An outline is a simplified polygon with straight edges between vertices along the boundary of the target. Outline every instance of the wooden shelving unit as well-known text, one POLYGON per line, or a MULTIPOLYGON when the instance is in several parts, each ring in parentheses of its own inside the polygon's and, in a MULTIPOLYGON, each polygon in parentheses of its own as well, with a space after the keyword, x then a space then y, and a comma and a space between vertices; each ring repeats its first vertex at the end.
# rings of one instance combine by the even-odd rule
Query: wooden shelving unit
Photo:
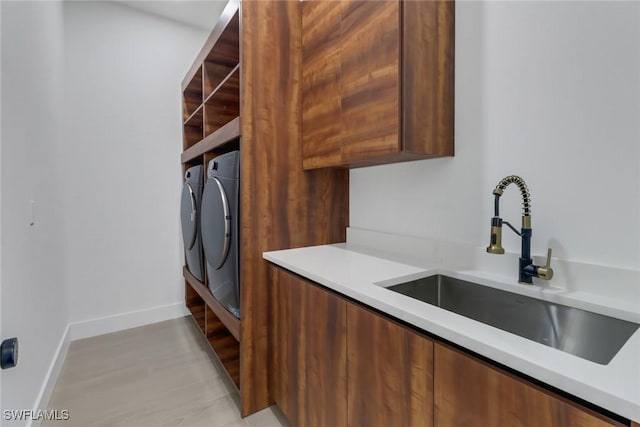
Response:
POLYGON ((203 299, 196 293, 194 289, 187 285, 185 294, 186 304, 187 307, 190 311, 195 322, 201 331, 205 331, 205 304, 203 299))
MULTIPOLYGON (((200 164, 206 166, 211 159, 222 153, 238 149, 241 132, 239 114, 240 99, 239 14, 239 3, 233 0, 227 6, 191 69, 182 83, 183 103, 183 151, 181 158, 183 169, 200 164)), ((196 279, 185 266, 182 273, 185 279, 185 302, 197 326, 236 387, 240 388, 240 334, 241 322, 229 312, 216 300, 208 289, 206 276, 204 283, 196 279)))
POLYGON ((223 13, 182 84, 184 130, 182 164, 189 162, 206 153, 216 150, 219 154, 231 150, 224 145, 240 138, 240 67, 239 26, 239 2, 234 0, 229 2, 223 13))
POLYGON ((183 269, 183 275, 188 285, 213 312, 221 321, 235 339, 239 341, 240 333, 240 320, 234 316, 229 312, 215 299, 206 286, 195 278, 185 266, 183 269))
POLYGON ((344 170, 327 170, 308 173, 302 170, 300 95, 301 69, 301 7, 299 2, 272 0, 250 1, 230 0, 182 83, 184 137, 181 158, 183 169, 196 165, 204 165, 217 156, 233 150, 240 150, 240 196, 239 245, 241 319, 234 318, 209 292, 206 276, 203 284, 184 267, 185 301, 199 329, 240 393, 242 415, 246 416, 272 404, 268 388, 269 297, 270 280, 266 261, 261 257, 264 251, 344 241, 348 217, 348 172, 344 170))
MULTIPOLYGON (((239 13, 234 13, 231 18, 219 34, 214 46, 208 52, 204 60, 203 66, 204 88, 205 96, 212 93, 232 72, 240 64, 240 26, 239 13)), ((236 2, 235 6, 236 11, 239 9, 236 2)))
POLYGON ((203 97, 202 74, 202 69, 200 68, 195 74, 189 82, 186 87, 183 88, 183 121, 186 123, 191 115, 201 106, 203 97))
POLYGON ((238 64, 232 71, 209 96, 205 102, 204 106, 205 112, 205 136, 210 135, 240 115, 240 98, 239 81, 240 67, 238 64))
POLYGON ((188 280, 185 286, 185 295, 186 305, 190 312, 195 323, 205 339, 209 342, 214 354, 225 368, 229 377, 238 389, 239 387, 239 367, 240 363, 238 338, 234 336, 224 323, 220 320, 215 311, 211 309, 209 298, 212 295, 207 296, 201 292, 205 286, 201 284, 195 286, 188 280))
POLYGON ((214 313, 208 305, 205 309, 206 313, 206 331, 205 336, 221 364, 223 365, 232 381, 239 390, 240 384, 240 345, 238 340, 227 328, 214 313))
POLYGON ((240 135, 240 118, 236 117, 202 140, 197 144, 187 149, 182 153, 181 158, 182 163, 186 163, 201 156, 205 153, 221 149, 226 145, 233 141, 238 139, 240 135))

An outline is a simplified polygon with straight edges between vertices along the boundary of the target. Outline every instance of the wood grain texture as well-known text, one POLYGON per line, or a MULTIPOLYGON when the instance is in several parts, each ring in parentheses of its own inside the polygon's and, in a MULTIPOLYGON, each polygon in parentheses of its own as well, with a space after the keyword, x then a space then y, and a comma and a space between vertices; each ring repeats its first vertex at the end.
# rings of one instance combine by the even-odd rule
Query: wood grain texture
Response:
POLYGON ((224 79, 205 102, 204 111, 204 115, 205 137, 216 131, 239 116, 240 112, 240 70, 238 65, 231 74, 224 79))
POLYGON ((182 103, 183 109, 183 121, 185 121, 199 108, 203 101, 202 82, 202 72, 201 68, 198 68, 195 75, 183 91, 182 103))
POLYGON ((453 349, 437 343, 435 349, 434 374, 435 396, 435 425, 440 427, 449 426, 470 426, 579 427, 621 426, 622 424, 524 381, 453 349))
POLYGON ((227 28, 229 28, 234 18, 238 13, 240 5, 240 0, 228 0, 227 4, 222 12, 220 17, 197 56, 182 82, 182 86, 183 92, 195 75, 202 72, 200 68, 202 64, 211 53, 213 48, 227 28))
POLYGON ((204 93, 205 99, 220 83, 239 63, 240 57, 239 50, 239 12, 237 9, 232 18, 222 32, 204 61, 203 68, 203 81, 204 93))
POLYGON ((206 322, 205 305, 204 301, 194 289, 185 280, 185 299, 187 307, 191 313, 194 320, 200 331, 204 333, 206 326, 206 322))
POLYGON ((300 427, 303 420, 305 401, 302 390, 306 390, 304 333, 306 329, 303 312, 304 292, 305 286, 296 285, 286 274, 277 268, 270 267, 271 282, 269 299, 272 309, 270 313, 269 324, 270 329, 269 342, 269 391, 272 398, 293 425, 300 427))
POLYGON ((371 311, 349 303, 347 310, 348 386, 348 427, 382 427, 395 426, 412 427, 433 425, 433 342, 407 328, 371 311))
POLYGON ((336 165, 341 163, 341 56, 340 40, 341 3, 336 1, 310 1, 302 3, 302 60, 304 65, 302 73, 302 124, 303 146, 303 165, 305 169, 311 169, 329 164, 336 165))
POLYGON ((344 241, 348 217, 348 172, 340 170, 319 170, 305 173, 302 169, 301 122, 301 4, 297 1, 243 1, 241 15, 241 213, 240 251, 241 267, 241 307, 242 311, 240 384, 243 416, 269 405, 267 355, 268 331, 268 297, 269 279, 267 263, 261 256, 264 251, 344 241))
POLYGON ((276 267, 271 267, 273 276, 271 298, 273 309, 270 341, 272 345, 269 357, 272 374, 270 388, 273 397, 290 421, 298 427, 346 426, 347 418, 347 338, 346 334, 347 302, 329 291, 276 267))
POLYGON ((407 1, 402 3, 402 34, 403 44, 402 49, 403 149, 410 152, 427 154, 431 156, 452 156, 454 152, 454 66, 455 32, 455 1, 407 1))
POLYGON ((239 388, 239 367, 240 363, 239 348, 239 343, 226 326, 207 305, 205 312, 206 314, 206 321, 205 336, 214 351, 215 356, 216 356, 227 374, 235 386, 239 388))
POLYGON ((341 78, 342 82, 341 121, 342 161, 348 163, 393 153, 400 151, 400 41, 400 4, 396 1, 372 1, 347 0, 339 2, 342 7, 341 30, 341 78))
POLYGON ((303 305, 305 317, 304 323, 305 329, 305 372, 306 378, 305 401, 305 421, 302 425, 313 427, 336 426, 346 426, 347 417, 347 301, 318 286, 293 277, 294 286, 306 286, 303 305))
POLYGON ((342 1, 312 1, 303 3, 303 121, 304 169, 335 166, 355 167, 454 155, 454 72, 455 2, 443 0, 433 1, 401 1, 395 0, 373 1, 346 0, 342 1))
MULTIPOLYGON (((183 274, 188 284, 198 295, 214 312, 234 337, 238 340, 240 336, 241 322, 227 310, 223 307, 217 299, 215 299, 207 287, 203 283, 199 281, 191 274, 185 265, 183 268, 183 274)), ((187 297, 191 294, 189 289, 187 289, 187 297)))
POLYGON ((183 127, 183 149, 187 149, 202 140, 204 135, 204 116, 203 109, 202 105, 188 118, 183 127))
MULTIPOLYGON (((185 164, 201 157, 204 153, 216 150, 222 150, 232 141, 237 140, 240 136, 240 117, 235 118, 211 134, 205 137, 201 142, 197 143, 184 151, 181 155, 181 162, 185 164)), ((231 151, 231 148, 226 151, 231 151)))

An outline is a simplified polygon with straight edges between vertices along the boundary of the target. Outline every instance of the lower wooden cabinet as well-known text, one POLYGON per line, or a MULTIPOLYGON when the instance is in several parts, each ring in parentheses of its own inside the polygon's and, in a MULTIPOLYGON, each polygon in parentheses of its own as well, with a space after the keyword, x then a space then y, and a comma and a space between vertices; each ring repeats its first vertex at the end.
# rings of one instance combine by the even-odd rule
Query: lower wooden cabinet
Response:
POLYGON ((339 297, 301 278, 272 267, 270 300, 271 304, 270 367, 270 394, 291 423, 298 427, 311 427, 346 426, 347 385, 346 380, 346 301, 339 297))
POLYGON ((348 427, 387 427, 391 426, 414 427, 433 427, 433 342, 426 338, 376 313, 349 303, 347 307, 347 351, 348 427))
POLYGON ((432 361, 433 345, 432 341, 380 315, 349 302, 330 291, 292 274, 272 267, 270 358, 270 394, 293 425, 299 427, 418 427, 429 427, 433 425, 432 361))
POLYGON ((596 427, 625 425, 519 377, 419 333, 385 316, 354 303, 319 285, 275 267, 270 267, 271 281, 270 295, 269 394, 295 427, 596 427))
POLYGON ((588 427, 619 426, 623 425, 539 387, 461 352, 440 344, 436 344, 434 357, 435 425, 439 427, 455 426, 460 427, 494 426, 549 427, 588 427))

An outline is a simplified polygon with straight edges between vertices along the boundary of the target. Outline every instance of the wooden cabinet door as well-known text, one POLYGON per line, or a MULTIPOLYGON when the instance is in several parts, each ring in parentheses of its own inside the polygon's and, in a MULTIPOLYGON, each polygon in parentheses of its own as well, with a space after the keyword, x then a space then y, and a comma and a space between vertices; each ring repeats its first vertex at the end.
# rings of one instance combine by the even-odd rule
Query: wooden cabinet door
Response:
POLYGON ((435 416, 435 427, 515 426, 524 427, 586 427, 621 426, 623 425, 531 384, 460 352, 439 344, 435 344, 434 370, 435 416))
POLYGON ((274 267, 270 267, 271 279, 270 299, 269 346, 269 393, 289 420, 295 425, 299 425, 300 414, 305 403, 303 394, 304 386, 304 335, 305 331, 303 307, 305 286, 294 282, 293 277, 288 275, 274 267))
POLYGON ((368 310, 348 303, 347 312, 348 337, 347 341, 348 395, 348 427, 355 427, 418 427, 433 426, 433 345, 432 341, 402 326, 368 310))
POLYGON ((316 1, 306 2, 302 4, 303 52, 302 91, 303 165, 306 169, 349 164, 398 152, 400 148, 400 5, 398 1, 316 1))
POLYGON ((305 341, 306 387, 306 423, 302 424, 310 427, 345 426, 347 413, 347 372, 346 353, 347 349, 346 310, 347 304, 345 300, 317 286, 306 283, 307 290, 304 303, 305 311, 305 328, 306 332, 305 341))
POLYGON ((340 55, 342 84, 341 114, 342 132, 342 163, 356 162, 397 153, 400 149, 400 42, 400 1, 370 1, 350 0, 341 2, 341 51, 340 55))
POLYGON ((297 427, 345 426, 347 413, 346 364, 346 301, 324 289, 294 275, 272 267, 272 281, 271 304, 272 309, 270 362, 271 368, 270 391, 271 395, 292 424, 297 427))
POLYGON ((302 121, 303 147, 303 168, 308 169, 337 165, 341 164, 341 81, 340 36, 341 4, 337 1, 309 1, 302 4, 302 121))
POLYGON ((455 2, 446 0, 420 1, 383 0, 377 1, 355 0, 302 2, 302 113, 303 167, 307 169, 335 166, 354 167, 454 155, 454 74, 455 2))

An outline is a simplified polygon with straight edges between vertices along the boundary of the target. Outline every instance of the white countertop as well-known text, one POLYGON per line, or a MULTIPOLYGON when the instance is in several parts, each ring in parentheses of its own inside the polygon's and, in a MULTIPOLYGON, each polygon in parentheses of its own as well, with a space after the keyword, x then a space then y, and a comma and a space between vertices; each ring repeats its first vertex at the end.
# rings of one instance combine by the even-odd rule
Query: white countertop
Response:
POLYGON ((634 305, 612 302, 599 306, 587 295, 534 286, 530 287, 515 284, 501 276, 484 271, 443 268, 435 262, 423 261, 418 265, 414 262, 403 263, 400 257, 389 257, 345 243, 268 252, 263 253, 264 259, 417 327, 555 387, 636 422, 640 422, 640 330, 636 331, 608 365, 601 365, 498 329, 389 290, 384 287, 439 273, 454 277, 562 304, 583 308, 640 323, 640 314, 634 305))

